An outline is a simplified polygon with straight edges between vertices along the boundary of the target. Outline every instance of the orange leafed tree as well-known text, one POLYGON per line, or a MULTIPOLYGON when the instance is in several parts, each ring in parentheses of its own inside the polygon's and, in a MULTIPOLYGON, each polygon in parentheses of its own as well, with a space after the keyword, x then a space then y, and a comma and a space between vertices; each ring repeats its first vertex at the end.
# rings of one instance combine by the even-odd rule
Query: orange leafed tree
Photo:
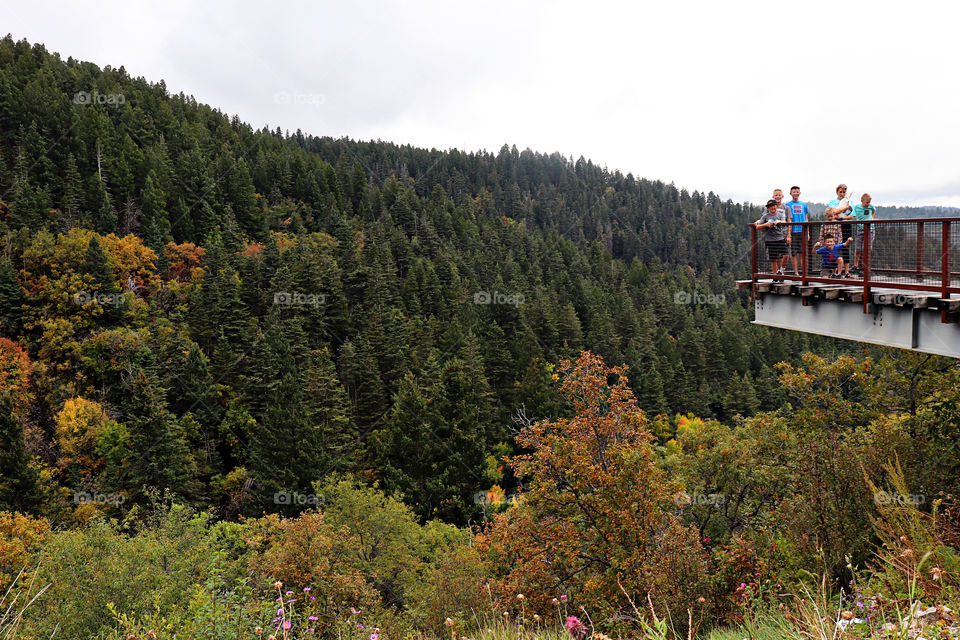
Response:
POLYGON ((21 414, 25 413, 27 404, 32 397, 30 390, 31 361, 25 350, 17 343, 9 339, 0 337, 0 394, 9 394, 12 400, 15 411, 21 414))
POLYGON ((667 608, 685 615, 688 607, 697 612, 707 577, 706 555, 695 532, 677 521, 674 497, 681 487, 672 483, 658 466, 646 415, 637 406, 626 376, 626 367, 607 367, 599 356, 584 351, 576 362, 562 361, 560 391, 575 413, 571 417, 529 424, 517 435, 517 443, 529 451, 510 460, 516 475, 527 483, 521 500, 505 513, 498 515, 479 540, 479 546, 497 572, 495 584, 504 602, 516 601, 515 594, 525 593, 526 602, 542 612, 550 610, 552 597, 567 593, 575 604, 585 605, 596 623, 600 613, 606 619, 630 619, 636 615, 624 592, 644 611, 648 593, 661 613, 667 608))

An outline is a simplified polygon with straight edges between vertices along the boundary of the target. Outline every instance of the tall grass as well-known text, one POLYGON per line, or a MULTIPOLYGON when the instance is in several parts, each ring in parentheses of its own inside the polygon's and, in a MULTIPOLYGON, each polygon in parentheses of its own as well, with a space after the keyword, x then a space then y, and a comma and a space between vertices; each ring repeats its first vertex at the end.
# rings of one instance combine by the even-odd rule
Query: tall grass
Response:
POLYGON ((0 599, 0 640, 13 640, 17 638, 21 630, 25 612, 50 586, 50 582, 35 592, 37 585, 38 566, 30 577, 28 584, 21 587, 25 569, 21 569, 0 599))

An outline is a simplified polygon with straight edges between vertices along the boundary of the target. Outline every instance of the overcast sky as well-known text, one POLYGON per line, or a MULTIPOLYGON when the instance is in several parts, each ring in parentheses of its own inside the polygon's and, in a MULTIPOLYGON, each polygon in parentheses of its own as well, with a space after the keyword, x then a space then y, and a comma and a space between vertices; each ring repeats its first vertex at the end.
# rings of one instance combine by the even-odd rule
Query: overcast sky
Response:
POLYGON ((946 2, 879 3, 875 2, 589 2, 372 2, 123 2, 18 2, 5 5, 0 29, 69 57, 115 66, 152 81, 164 80, 170 93, 183 92, 252 124, 319 135, 383 140, 426 147, 497 151, 503 144, 590 159, 601 165, 742 201, 765 201, 773 187, 802 186, 804 200, 827 202, 838 182, 849 183, 852 194, 872 193, 875 204, 932 204, 960 206, 960 85, 957 81, 956 7, 946 2))

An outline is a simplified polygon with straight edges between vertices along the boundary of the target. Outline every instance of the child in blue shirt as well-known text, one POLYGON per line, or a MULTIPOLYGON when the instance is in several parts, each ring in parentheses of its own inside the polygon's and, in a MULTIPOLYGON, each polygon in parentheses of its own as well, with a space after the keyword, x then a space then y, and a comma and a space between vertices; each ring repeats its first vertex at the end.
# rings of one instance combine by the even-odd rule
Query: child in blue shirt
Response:
POLYGON ((854 241, 851 237, 841 244, 837 244, 833 235, 828 233, 824 236, 822 246, 819 240, 814 247, 816 253, 821 255, 822 259, 821 277, 827 278, 834 277, 842 277, 844 266, 844 260, 841 256, 841 251, 854 241))

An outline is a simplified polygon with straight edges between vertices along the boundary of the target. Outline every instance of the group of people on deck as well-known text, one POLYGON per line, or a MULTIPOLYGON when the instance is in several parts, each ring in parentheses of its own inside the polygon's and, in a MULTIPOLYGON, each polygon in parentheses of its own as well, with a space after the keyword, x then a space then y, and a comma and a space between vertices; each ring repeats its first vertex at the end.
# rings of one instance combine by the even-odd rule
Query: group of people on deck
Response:
MULTIPOLYGON (((828 203, 825 211, 827 222, 821 225, 819 239, 811 250, 821 257, 821 278, 854 278, 862 274, 861 262, 865 241, 872 251, 874 234, 869 225, 858 224, 854 235, 852 221, 874 220, 876 213, 870 194, 862 194, 860 204, 852 205, 847 195, 847 185, 841 184, 836 187, 836 197, 828 203), (851 269, 848 246, 854 242, 854 256, 851 269)), ((802 249, 802 226, 794 223, 807 222, 809 214, 808 205, 800 200, 800 188, 794 185, 790 190, 791 200, 784 203, 782 189, 775 189, 762 217, 754 223, 756 227, 766 229, 764 238, 772 274, 799 276, 798 263, 802 249), (792 260, 792 273, 785 269, 792 260)), ((773 279, 782 282, 782 277, 773 279)))

